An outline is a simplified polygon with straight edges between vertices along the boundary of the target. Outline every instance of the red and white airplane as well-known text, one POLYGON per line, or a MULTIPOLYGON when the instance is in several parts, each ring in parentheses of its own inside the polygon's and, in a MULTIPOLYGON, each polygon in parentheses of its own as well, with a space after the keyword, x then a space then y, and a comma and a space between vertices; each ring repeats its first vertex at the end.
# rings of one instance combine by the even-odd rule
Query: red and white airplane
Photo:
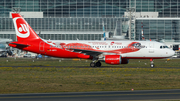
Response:
POLYGON ((53 40, 51 41, 45 40, 39 37, 35 32, 23 18, 19 13, 12 13, 12 16, 18 41, 13 42, 9 43, 9 46, 23 50, 54 57, 65 58, 77 58, 88 59, 92 59, 92 61, 90 64, 91 67, 96 67, 94 66, 100 67, 101 65, 101 61, 105 62, 105 63, 114 65, 121 64, 128 64, 130 58, 131 59, 150 59, 151 63, 151 67, 154 67, 153 60, 154 59, 160 59, 164 58, 171 57, 175 52, 167 47, 165 44, 157 42, 151 41, 97 41, 93 40, 89 41, 90 40, 86 41, 74 40, 76 41, 68 40, 53 40))

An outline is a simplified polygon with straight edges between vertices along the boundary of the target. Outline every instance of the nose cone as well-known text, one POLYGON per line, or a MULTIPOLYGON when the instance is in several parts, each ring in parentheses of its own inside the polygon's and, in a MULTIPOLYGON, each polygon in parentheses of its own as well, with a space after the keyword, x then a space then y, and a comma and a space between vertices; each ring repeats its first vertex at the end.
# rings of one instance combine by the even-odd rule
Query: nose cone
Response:
POLYGON ((173 56, 174 54, 175 56, 175 51, 174 50, 170 50, 169 54, 170 56, 169 57, 173 56))

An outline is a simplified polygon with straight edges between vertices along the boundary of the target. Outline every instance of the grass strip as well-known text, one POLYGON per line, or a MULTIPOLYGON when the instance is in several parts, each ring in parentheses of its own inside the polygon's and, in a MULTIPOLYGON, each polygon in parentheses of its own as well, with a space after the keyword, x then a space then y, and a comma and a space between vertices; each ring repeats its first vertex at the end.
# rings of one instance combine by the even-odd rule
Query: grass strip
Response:
MULTIPOLYGON (((91 60, 87 60, 71 59, 67 60, 55 58, 40 59, 24 58, 15 58, 17 59, 11 58, 0 58, 0 66, 51 66, 70 66, 68 67, 75 66, 88 66, 89 68, 91 60)), ((112 65, 107 64, 103 62, 102 61, 102 66, 111 67, 127 68, 128 67, 150 67, 150 60, 148 59, 130 59, 128 64, 112 65)), ((180 67, 180 62, 179 64, 180 59, 155 59, 154 61, 155 67, 161 68, 162 67, 180 67)))
POLYGON ((44 67, 16 67, 18 68, 10 67, 0 67, 0 92, 1 94, 10 93, 34 93, 57 92, 75 92, 98 91, 110 91, 131 90, 132 88, 135 90, 141 90, 164 89, 180 89, 180 68, 173 69, 163 68, 66 68, 44 67))

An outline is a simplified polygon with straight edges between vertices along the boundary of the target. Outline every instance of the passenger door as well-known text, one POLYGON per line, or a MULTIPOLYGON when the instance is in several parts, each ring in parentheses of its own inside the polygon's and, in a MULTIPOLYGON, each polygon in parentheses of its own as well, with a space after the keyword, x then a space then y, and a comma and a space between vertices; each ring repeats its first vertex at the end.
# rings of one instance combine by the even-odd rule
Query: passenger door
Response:
POLYGON ((154 53, 154 43, 149 43, 149 53, 154 53))

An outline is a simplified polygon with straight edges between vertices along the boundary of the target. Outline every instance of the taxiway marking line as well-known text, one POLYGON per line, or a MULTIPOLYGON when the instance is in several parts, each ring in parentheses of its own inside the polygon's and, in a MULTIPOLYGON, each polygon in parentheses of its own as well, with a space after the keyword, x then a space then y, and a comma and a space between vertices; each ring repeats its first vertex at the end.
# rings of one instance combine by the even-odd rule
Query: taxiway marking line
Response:
POLYGON ((59 95, 61 96, 45 96, 47 95, 39 96, 32 96, 18 97, 0 97, 0 99, 4 99, 19 98, 58 98, 65 97, 63 98, 70 97, 91 97, 95 96, 93 97, 98 96, 119 96, 134 95, 163 95, 161 94, 166 95, 171 94, 169 95, 176 94, 180 94, 180 93, 149 93, 145 94, 107 94, 93 95, 69 95, 65 96, 67 95, 63 96, 59 95))

